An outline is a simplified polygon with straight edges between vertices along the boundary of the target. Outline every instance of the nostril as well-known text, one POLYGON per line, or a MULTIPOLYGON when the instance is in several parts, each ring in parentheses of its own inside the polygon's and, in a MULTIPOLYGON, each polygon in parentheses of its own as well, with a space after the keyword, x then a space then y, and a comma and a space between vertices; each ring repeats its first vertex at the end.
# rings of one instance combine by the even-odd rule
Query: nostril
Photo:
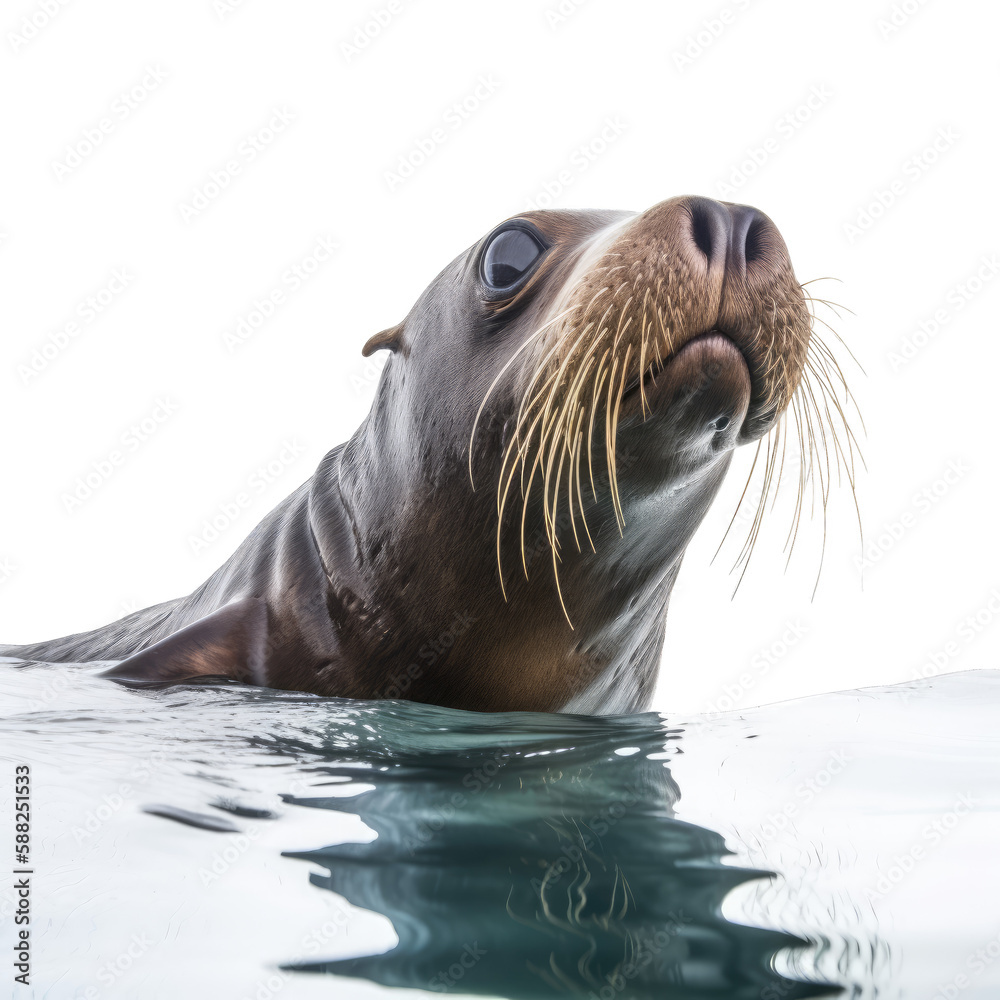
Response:
POLYGON ((732 221, 732 233, 727 264, 736 273, 744 275, 748 266, 757 265, 756 271, 762 267, 767 270, 776 263, 776 244, 773 225, 764 214, 751 207, 742 205, 729 205, 729 211, 732 221))
POLYGON ((713 256, 713 220, 710 215, 702 205, 697 204, 692 207, 692 236, 696 244, 707 259, 711 260, 713 256))
POLYGON ((766 224, 762 216, 756 214, 747 231, 744 248, 745 263, 750 264, 758 262, 766 256, 767 246, 765 235, 766 224))

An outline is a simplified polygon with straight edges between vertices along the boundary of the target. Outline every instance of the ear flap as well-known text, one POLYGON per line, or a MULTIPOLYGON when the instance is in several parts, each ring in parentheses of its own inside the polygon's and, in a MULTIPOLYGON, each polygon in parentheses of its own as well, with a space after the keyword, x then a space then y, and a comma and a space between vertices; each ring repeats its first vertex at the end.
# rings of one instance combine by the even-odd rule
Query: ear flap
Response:
POLYGON ((261 598, 248 598, 230 604, 144 649, 103 672, 103 676, 127 683, 150 684, 166 684, 211 677, 221 677, 252 684, 264 685, 264 656, 267 633, 267 614, 265 601, 261 598))
POLYGON ((380 332, 371 337, 362 348, 362 356, 367 357, 378 350, 387 349, 394 351, 399 348, 405 323, 402 322, 394 326, 380 332))

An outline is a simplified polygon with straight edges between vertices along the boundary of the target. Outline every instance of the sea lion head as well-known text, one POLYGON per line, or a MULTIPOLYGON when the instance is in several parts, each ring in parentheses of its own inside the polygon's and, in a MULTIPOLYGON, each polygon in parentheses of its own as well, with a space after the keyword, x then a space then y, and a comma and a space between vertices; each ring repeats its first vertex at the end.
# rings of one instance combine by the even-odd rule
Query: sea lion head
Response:
POLYGON ((788 408, 810 362, 811 314, 779 231, 767 216, 750 207, 680 196, 641 212, 530 211, 503 222, 453 261, 427 288, 401 324, 372 338, 363 350, 390 349, 371 413, 340 455, 339 479, 363 573, 356 586, 381 638, 406 636, 416 658, 426 645, 430 662, 404 696, 443 704, 605 711, 641 708, 651 690, 661 646, 666 604, 683 552, 722 483, 735 447, 762 439, 788 408))

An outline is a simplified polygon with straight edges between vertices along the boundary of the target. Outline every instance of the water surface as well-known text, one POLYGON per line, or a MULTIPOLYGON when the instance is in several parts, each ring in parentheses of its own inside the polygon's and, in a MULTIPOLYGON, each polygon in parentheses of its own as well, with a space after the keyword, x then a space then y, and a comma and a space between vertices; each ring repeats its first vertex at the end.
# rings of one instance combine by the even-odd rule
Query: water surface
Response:
MULTIPOLYGON (((33 766, 34 997, 165 997, 286 998, 451 995, 602 998, 989 997, 1000 995, 1000 873, 993 854, 1000 839, 1000 671, 951 675, 905 686, 850 692, 713 717, 587 717, 535 714, 480 715, 398 702, 355 702, 233 686, 130 690, 95 677, 91 668, 0 664, 0 734, 9 800, 13 762, 33 766)), ((11 896, 0 893, 5 954, 12 936, 11 896)))

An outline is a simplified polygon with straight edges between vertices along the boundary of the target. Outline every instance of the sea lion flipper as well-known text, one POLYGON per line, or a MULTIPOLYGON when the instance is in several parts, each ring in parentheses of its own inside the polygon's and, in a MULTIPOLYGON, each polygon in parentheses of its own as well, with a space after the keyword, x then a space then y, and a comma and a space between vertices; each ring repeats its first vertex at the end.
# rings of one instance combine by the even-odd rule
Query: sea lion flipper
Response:
POLYGON ((102 676, 125 682, 137 682, 143 684, 166 684, 210 677, 222 677, 253 684, 266 684, 263 667, 267 628, 266 602, 261 598, 248 598, 234 602, 162 639, 103 672, 102 676))

